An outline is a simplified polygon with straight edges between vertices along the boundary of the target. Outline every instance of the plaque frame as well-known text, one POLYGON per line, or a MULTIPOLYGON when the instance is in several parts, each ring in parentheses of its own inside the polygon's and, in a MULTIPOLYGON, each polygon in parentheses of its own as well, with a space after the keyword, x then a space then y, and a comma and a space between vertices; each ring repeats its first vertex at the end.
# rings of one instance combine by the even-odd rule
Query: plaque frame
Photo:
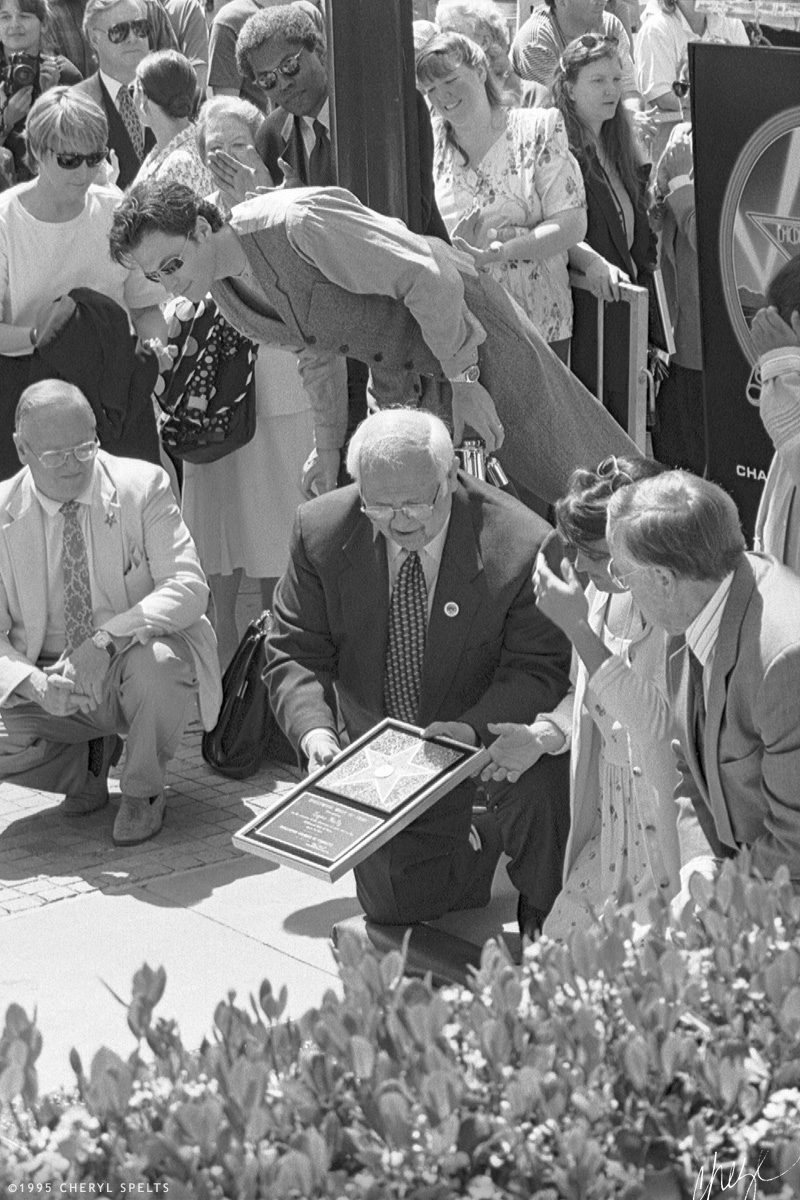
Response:
POLYGON ((367 858, 463 780, 478 773, 489 760, 488 751, 447 737, 422 738, 422 729, 391 718, 386 718, 344 749, 328 765, 312 773, 269 808, 233 834, 232 841, 237 848, 332 883, 367 858), (421 784, 383 808, 393 789, 383 798, 376 783, 378 798, 375 802, 336 790, 328 784, 331 777, 345 775, 341 786, 354 788, 348 781, 348 772, 367 750, 377 754, 392 732, 404 735, 410 742, 405 754, 415 755, 421 746, 414 747, 415 741, 429 747, 442 747, 453 755, 451 762, 432 764, 426 780, 423 765, 417 764, 421 784))

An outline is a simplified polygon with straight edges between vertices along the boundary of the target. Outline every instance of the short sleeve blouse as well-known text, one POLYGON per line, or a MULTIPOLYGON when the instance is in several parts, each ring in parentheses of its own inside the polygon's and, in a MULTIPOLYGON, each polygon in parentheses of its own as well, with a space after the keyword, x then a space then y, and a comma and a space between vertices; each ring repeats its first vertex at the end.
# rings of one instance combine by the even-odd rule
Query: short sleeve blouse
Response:
MULTIPOLYGON (((445 140, 444 126, 437 126, 434 165, 436 201, 450 233, 463 215, 476 209, 491 227, 510 227, 520 234, 563 210, 586 207, 582 174, 570 150, 561 114, 556 109, 508 109, 506 129, 475 168, 463 164, 463 155, 445 140)), ((493 264, 487 270, 520 305, 548 342, 571 336, 572 308, 566 251, 541 262, 517 261, 493 264)))

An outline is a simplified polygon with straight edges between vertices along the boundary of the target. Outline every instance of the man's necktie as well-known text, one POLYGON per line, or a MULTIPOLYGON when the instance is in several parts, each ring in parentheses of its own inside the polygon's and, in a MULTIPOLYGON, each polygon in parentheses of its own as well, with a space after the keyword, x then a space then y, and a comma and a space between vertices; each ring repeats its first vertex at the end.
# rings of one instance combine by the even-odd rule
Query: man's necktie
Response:
POLYGON ((328 131, 320 121, 315 118, 313 125, 315 141, 309 157, 309 184, 313 186, 329 186, 335 183, 332 172, 331 147, 328 131))
POLYGON ((691 709, 693 720, 693 732, 698 760, 704 771, 704 739, 706 720, 706 709, 703 682, 703 666, 693 651, 689 648, 689 659, 692 693, 691 709))
POLYGON ((130 139, 135 153, 140 163, 144 157, 144 134, 140 119, 137 112, 131 92, 124 84, 118 91, 116 101, 117 107, 130 139))
POLYGON ((62 541, 62 563, 64 590, 64 609, 67 650, 74 650, 92 633, 94 627, 88 557, 85 540, 79 522, 77 501, 71 500, 62 504, 60 510, 64 518, 62 541))
POLYGON ((418 552, 411 551, 401 567, 391 597, 384 686, 384 703, 386 715, 413 724, 417 724, 427 624, 427 590, 421 561, 418 552))

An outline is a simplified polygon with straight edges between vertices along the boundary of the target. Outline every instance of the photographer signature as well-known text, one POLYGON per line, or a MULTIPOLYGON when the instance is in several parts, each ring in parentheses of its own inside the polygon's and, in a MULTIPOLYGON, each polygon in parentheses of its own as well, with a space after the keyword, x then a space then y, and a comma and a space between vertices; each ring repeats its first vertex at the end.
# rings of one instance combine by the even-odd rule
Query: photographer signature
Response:
POLYGON ((736 1200, 756 1200, 758 1193, 758 1182, 765 1184, 775 1182, 790 1172, 800 1161, 800 1157, 792 1164, 776 1176, 763 1176, 760 1171, 766 1157, 761 1158, 754 1169, 748 1170, 744 1160, 740 1163, 728 1163, 721 1165, 717 1163, 717 1156, 715 1151, 709 1177, 706 1183, 704 1166, 699 1170, 692 1195, 692 1200, 712 1200, 713 1188, 722 1193, 737 1188, 736 1200), (746 1190, 740 1190, 746 1181, 746 1190))

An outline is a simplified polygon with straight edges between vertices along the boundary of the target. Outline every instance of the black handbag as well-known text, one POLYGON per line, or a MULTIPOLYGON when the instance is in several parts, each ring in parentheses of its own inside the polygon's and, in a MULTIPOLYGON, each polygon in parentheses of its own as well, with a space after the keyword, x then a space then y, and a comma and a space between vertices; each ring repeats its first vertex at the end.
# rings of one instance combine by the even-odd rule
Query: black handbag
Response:
POLYGON ((270 758, 297 767, 297 757, 276 722, 270 706, 263 675, 266 664, 266 639, 272 627, 272 614, 268 610, 250 623, 222 679, 223 698, 218 721, 213 730, 204 733, 201 748, 203 758, 214 771, 233 779, 245 779, 256 773, 265 759, 270 758))

